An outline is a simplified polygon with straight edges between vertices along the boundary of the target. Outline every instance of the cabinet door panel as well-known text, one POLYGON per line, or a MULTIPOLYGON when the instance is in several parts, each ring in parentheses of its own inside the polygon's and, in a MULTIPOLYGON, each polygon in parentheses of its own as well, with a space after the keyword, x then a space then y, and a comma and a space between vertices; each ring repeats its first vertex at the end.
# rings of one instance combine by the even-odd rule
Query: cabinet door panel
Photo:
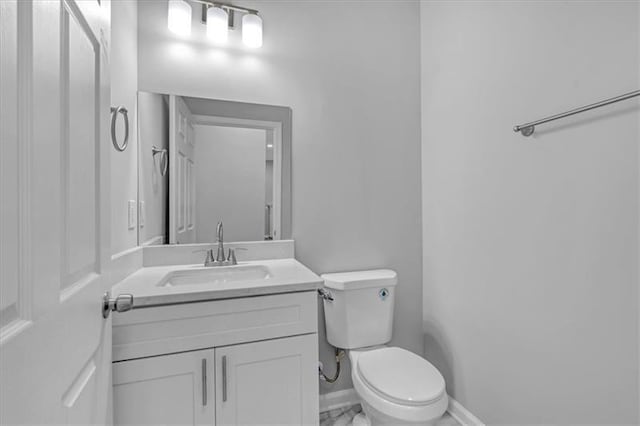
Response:
POLYGON ((317 343, 317 333, 301 336, 216 348, 216 425, 297 425, 318 424, 317 343))
POLYGON ((212 425, 215 419, 213 385, 213 350, 206 350, 113 363, 114 397, 114 425, 212 425))

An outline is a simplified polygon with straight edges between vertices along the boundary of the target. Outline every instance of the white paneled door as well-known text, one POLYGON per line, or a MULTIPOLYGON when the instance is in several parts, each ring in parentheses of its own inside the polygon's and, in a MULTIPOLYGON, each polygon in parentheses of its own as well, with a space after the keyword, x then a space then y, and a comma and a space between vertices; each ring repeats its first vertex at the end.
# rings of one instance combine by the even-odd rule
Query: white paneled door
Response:
POLYGON ((0 260, 0 424, 102 424, 111 422, 110 407, 111 321, 101 316, 101 296, 109 286, 110 251, 109 246, 109 148, 109 73, 110 5, 108 0, 0 0, 0 205, 1 243, 0 260))
POLYGON ((183 99, 177 96, 170 95, 169 162, 169 213, 169 236, 170 242, 179 244, 192 243, 196 242, 195 217, 195 171, 194 167, 195 147, 193 119, 190 111, 183 99))

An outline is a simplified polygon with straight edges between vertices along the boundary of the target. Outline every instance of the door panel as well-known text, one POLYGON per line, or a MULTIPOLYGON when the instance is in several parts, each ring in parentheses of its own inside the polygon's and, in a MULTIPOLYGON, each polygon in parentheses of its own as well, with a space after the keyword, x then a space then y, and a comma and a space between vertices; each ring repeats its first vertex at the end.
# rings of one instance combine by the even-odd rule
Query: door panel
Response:
POLYGON ((171 95, 169 102, 170 107, 169 152, 169 223, 170 243, 194 243, 196 234, 195 229, 195 190, 194 149, 195 145, 193 119, 190 111, 182 98, 171 95))
POLYGON ((21 155, 20 151, 17 106, 19 101, 18 94, 18 7, 17 0, 0 2, 0 142, 0 180, 2 184, 0 188, 0 236, 0 328, 19 319, 19 308, 20 274, 18 261, 19 241, 19 208, 21 183, 18 166, 21 155))
POLYGON ((317 333, 294 337, 216 348, 216 425, 309 425, 318 424, 317 345, 317 333))
POLYGON ((152 357, 114 363, 113 368, 114 400, 114 425, 213 425, 215 419, 214 400, 213 350, 204 350, 171 355, 152 357))
POLYGON ((109 407, 111 347, 111 320, 101 318, 101 294, 110 287, 109 213, 107 196, 109 187, 108 138, 109 108, 109 1, 1 0, 0 5, 2 71, 0 78, 2 97, 0 156, 2 160, 0 192, 10 200, 8 208, 2 207, 2 264, 10 273, 2 273, 1 292, 12 296, 0 315, 0 374, 3 388, 11 392, 0 392, 0 424, 104 424, 110 421, 109 407), (6 98, 4 87, 14 87, 6 98))

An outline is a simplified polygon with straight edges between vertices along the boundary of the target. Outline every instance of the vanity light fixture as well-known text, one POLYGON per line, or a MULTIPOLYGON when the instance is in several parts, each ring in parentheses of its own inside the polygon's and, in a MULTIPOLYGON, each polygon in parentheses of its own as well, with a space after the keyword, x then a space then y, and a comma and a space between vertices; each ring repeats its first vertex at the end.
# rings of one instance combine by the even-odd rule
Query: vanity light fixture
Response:
POLYGON ((255 13, 248 13, 243 16, 242 21, 242 35, 243 43, 247 46, 253 48, 258 48, 262 46, 262 20, 260 16, 255 13))
MULTIPOLYGON (((236 25, 235 17, 236 13, 242 14, 242 41, 249 48, 260 48, 263 43, 263 22, 257 10, 242 7, 210 0, 191 0, 192 2, 202 4, 201 22, 205 25, 208 38, 216 42, 227 42, 229 29, 235 29, 236 25)), ((191 7, 186 0, 169 0, 168 19, 168 27, 172 32, 182 35, 189 35, 191 31, 191 7)))
POLYGON ((190 4, 185 0, 169 0, 168 5, 168 29, 175 33, 182 36, 189 36, 191 32, 191 22, 192 10, 190 4))
POLYGON ((227 12, 219 6, 208 7, 206 14, 207 37, 216 42, 226 42, 228 38, 228 25, 229 17, 227 12))

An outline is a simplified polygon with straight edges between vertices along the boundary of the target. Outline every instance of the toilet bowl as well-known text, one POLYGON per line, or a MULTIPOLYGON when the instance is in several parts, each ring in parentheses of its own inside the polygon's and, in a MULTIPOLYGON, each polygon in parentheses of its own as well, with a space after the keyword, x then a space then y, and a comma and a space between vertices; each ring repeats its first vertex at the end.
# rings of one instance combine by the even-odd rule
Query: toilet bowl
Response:
POLYGON ((376 270, 335 273, 322 275, 325 287, 323 301, 328 342, 335 347, 347 350, 351 363, 354 388, 361 401, 364 413, 354 419, 353 425, 433 425, 446 411, 448 403, 444 379, 438 370, 425 359, 404 349, 385 346, 391 339, 393 320, 395 288, 398 282, 396 271, 382 269, 376 270))
POLYGON ((363 411, 366 417, 362 416, 354 421, 354 425, 432 425, 443 415, 447 408, 448 402, 444 379, 438 370, 426 360, 406 350, 395 347, 382 347, 371 349, 349 350, 349 358, 351 362, 353 387, 361 400, 363 411))

